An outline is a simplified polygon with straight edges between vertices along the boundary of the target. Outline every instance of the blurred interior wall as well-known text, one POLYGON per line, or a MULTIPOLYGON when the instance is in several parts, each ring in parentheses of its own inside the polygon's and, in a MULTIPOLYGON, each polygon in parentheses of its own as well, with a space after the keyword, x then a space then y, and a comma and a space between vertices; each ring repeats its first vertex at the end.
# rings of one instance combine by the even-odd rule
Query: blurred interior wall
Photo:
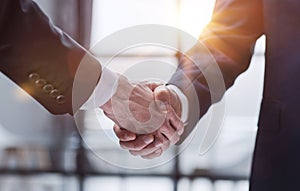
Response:
POLYGON ((89 49, 90 43, 91 24, 92 14, 92 8, 93 0, 50 0, 52 1, 46 0, 33 0, 39 4, 39 5, 44 11, 52 20, 54 24, 60 28, 78 42, 85 47, 89 49))

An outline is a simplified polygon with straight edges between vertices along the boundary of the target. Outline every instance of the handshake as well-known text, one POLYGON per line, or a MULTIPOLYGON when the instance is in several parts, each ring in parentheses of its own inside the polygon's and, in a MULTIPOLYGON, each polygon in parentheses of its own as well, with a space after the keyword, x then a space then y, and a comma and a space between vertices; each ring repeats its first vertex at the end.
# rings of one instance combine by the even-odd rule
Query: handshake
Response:
POLYGON ((108 102, 100 107, 104 111, 105 115, 115 122, 114 131, 119 140, 120 146, 124 149, 128 149, 131 154, 136 156, 140 156, 143 158, 151 159, 159 156, 173 144, 178 142, 184 130, 184 126, 181 119, 182 113, 182 105, 179 97, 173 89, 160 83, 154 82, 142 82, 134 84, 130 83, 125 77, 120 76, 118 80, 118 84, 115 92, 108 102))

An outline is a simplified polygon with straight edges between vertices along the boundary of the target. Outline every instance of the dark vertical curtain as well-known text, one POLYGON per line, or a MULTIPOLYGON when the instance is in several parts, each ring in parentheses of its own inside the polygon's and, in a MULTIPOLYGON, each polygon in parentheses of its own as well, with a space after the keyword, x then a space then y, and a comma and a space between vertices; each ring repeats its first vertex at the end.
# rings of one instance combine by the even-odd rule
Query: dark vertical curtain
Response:
POLYGON ((78 42, 86 48, 89 48, 90 44, 91 27, 92 11, 92 6, 93 0, 51 0, 53 4, 53 8, 51 17, 55 25, 56 25, 78 42))

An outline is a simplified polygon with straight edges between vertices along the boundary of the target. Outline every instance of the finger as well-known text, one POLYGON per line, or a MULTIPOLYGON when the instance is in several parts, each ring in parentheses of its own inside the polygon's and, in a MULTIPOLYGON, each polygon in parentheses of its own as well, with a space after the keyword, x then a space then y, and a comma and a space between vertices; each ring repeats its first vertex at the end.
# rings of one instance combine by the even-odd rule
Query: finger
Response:
POLYGON ((173 108, 178 116, 181 117, 182 114, 181 111, 182 113, 181 109, 182 111, 181 100, 180 101, 179 97, 175 91, 171 88, 169 87, 171 86, 165 86, 168 91, 170 95, 170 102, 169 102, 170 104, 173 108))
POLYGON ((162 151, 164 151, 168 149, 170 147, 171 143, 169 139, 168 139, 162 135, 161 135, 163 138, 163 144, 161 145, 162 151))
POLYGON ((170 93, 168 89, 163 85, 158 87, 154 90, 154 97, 157 103, 159 108, 164 111, 167 111, 166 105, 170 104, 171 99, 170 97, 170 93))
POLYGON ((134 102, 148 107, 150 101, 154 100, 153 92, 147 87, 142 84, 135 84, 133 89, 130 93, 129 100, 134 100, 134 102))
POLYGON ((162 153, 163 151, 167 150, 170 146, 170 141, 161 134, 158 131, 156 135, 155 134, 155 139, 154 146, 155 144, 157 149, 150 153, 151 152, 147 153, 144 154, 140 153, 138 154, 141 155, 142 158, 151 159, 156 158, 154 157, 159 157, 162 153))
POLYGON ((160 148, 155 151, 147 155, 141 156, 142 158, 147 159, 151 159, 159 157, 162 153, 163 152, 161 148, 160 148))
POLYGON ((157 132, 154 135, 153 133, 154 139, 154 141, 150 144, 142 149, 138 150, 130 150, 130 153, 133 155, 137 156, 137 155, 141 156, 146 155, 153 153, 153 152, 167 144, 167 143, 164 142, 169 142, 161 133, 157 132))
POLYGON ((154 92, 154 97, 157 102, 158 105, 162 111, 168 111, 170 105, 172 106, 178 116, 181 117, 181 103, 177 94, 172 90, 166 86, 163 85, 156 88, 154 92))
POLYGON ((127 142, 120 141, 120 146, 124 149, 128 149, 133 151, 137 150, 141 150, 146 147, 151 143, 154 141, 154 136, 150 134, 151 135, 145 134, 147 135, 142 135, 138 136, 135 140, 131 141, 125 141, 127 142))
POLYGON ((176 113, 173 108, 170 108, 168 113, 167 114, 167 119, 168 119, 171 126, 175 129, 177 134, 180 136, 183 134, 184 130, 184 125, 181 119, 176 113))
POLYGON ((155 89, 154 94, 155 100, 159 100, 160 102, 160 108, 161 110, 165 110, 165 113, 167 113, 166 119, 167 121, 161 129, 161 133, 167 137, 170 141, 172 145, 179 141, 180 137, 180 135, 182 135, 184 128, 183 124, 180 117, 181 116, 181 112, 180 101, 177 97, 178 97, 177 94, 172 91, 171 91, 165 86, 160 86, 155 89))
POLYGON ((158 87, 164 84, 160 83, 162 82, 148 81, 142 81, 144 82, 140 82, 149 88, 153 91, 158 87))
POLYGON ((121 128, 117 125, 115 124, 113 128, 114 131, 119 140, 123 142, 132 141, 136 139, 136 134, 129 131, 121 128))
POLYGON ((174 144, 179 141, 180 137, 179 133, 176 131, 175 130, 171 125, 168 119, 167 119, 159 130, 161 134, 162 134, 169 140, 171 144, 174 144))
POLYGON ((142 156, 150 154, 154 152, 159 149, 160 149, 160 146, 156 146, 156 144, 152 143, 151 144, 140 150, 129 150, 130 153, 135 156, 142 156))

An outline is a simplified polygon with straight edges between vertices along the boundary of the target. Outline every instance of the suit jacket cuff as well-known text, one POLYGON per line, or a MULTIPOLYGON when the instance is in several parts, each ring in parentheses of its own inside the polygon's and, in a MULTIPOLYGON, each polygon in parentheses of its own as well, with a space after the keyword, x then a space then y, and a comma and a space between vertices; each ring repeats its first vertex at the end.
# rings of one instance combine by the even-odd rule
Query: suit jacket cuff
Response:
POLYGON ((103 68, 101 76, 99 82, 95 88, 92 94, 87 101, 81 108, 81 109, 85 109, 85 110, 98 108, 108 102, 110 98, 114 95, 117 89, 118 83, 118 74, 106 68, 103 68))

